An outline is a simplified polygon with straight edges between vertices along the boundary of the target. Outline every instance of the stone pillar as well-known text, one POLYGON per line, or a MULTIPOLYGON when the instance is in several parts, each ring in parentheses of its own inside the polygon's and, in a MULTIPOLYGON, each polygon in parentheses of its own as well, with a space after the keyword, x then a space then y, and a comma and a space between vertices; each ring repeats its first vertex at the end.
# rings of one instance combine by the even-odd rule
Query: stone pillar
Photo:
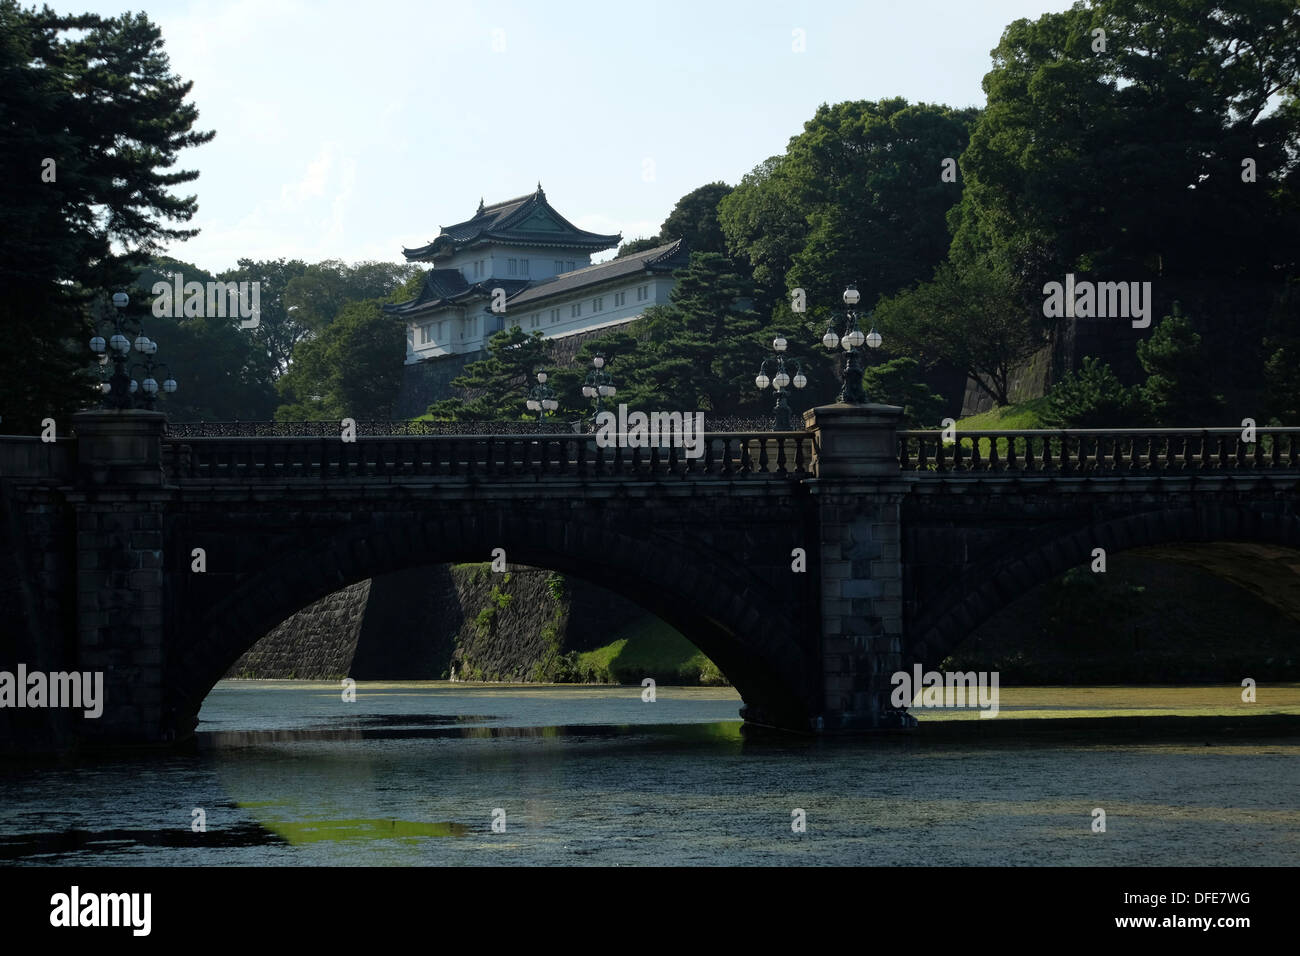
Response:
POLYGON ((807 484, 818 503, 820 532, 822 712, 819 729, 827 732, 876 729, 892 725, 884 714, 890 707, 891 675, 902 666, 902 576, 900 506, 904 491, 897 454, 897 432, 904 410, 896 406, 834 404, 805 411, 805 426, 814 432, 814 478, 807 484))
POLYGON ((162 413, 139 410, 103 410, 79 413, 72 418, 76 442, 76 482, 66 495, 76 512, 76 670, 103 673, 102 716, 80 720, 79 736, 87 742, 110 738, 112 742, 157 743, 167 740, 172 732, 163 712, 164 620, 164 504, 168 496, 162 485, 161 442, 166 417, 162 413))

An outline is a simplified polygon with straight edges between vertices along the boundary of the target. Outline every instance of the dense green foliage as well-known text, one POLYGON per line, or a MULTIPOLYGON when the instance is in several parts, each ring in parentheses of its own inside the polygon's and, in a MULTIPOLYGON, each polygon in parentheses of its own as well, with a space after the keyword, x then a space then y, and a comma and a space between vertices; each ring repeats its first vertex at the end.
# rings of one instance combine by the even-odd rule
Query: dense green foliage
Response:
POLYGON ((250 330, 239 329, 238 318, 209 316, 175 317, 154 315, 151 307, 156 298, 152 291, 156 282, 173 283, 173 275, 179 273, 185 281, 209 282, 219 279, 192 264, 165 257, 151 260, 138 274, 129 292, 132 310, 139 316, 148 335, 159 343, 159 355, 179 383, 179 391, 165 397, 158 405, 174 421, 223 420, 265 420, 271 417, 276 403, 271 356, 250 330))
POLYGON ((405 347, 405 331, 401 323, 382 313, 378 299, 364 302, 346 302, 339 314, 321 333, 302 342, 294 349, 294 360, 289 371, 275 383, 284 402, 275 413, 278 420, 338 420, 346 416, 359 420, 389 420, 397 393, 405 347))
POLYGON ((470 391, 472 397, 467 400, 453 398, 441 400, 430 406, 426 414, 431 419, 441 421, 517 420, 526 417, 525 403, 532 390, 537 387, 536 372, 547 370, 550 362, 548 344, 540 332, 524 333, 517 325, 494 334, 488 342, 489 358, 468 365, 464 374, 452 380, 453 387, 470 391))
POLYGON ((169 227, 166 222, 189 222, 198 207, 195 197, 173 195, 171 188, 197 179, 197 172, 173 169, 180 150, 209 141, 215 134, 193 130, 198 109, 184 101, 193 85, 172 74, 158 28, 143 14, 61 16, 49 8, 24 10, 13 0, 0 0, 0 286, 0 322, 10 343, 21 343, 23 360, 10 362, 0 386, 0 412, 6 431, 36 431, 46 415, 61 420, 96 397, 88 368, 92 303, 103 313, 106 296, 130 283, 134 271, 167 241, 192 236, 196 230, 169 227))
POLYGON ((424 275, 416 267, 367 262, 352 267, 333 260, 311 266, 288 283, 283 295, 296 324, 304 329, 293 349, 289 369, 274 382, 282 401, 274 416, 280 421, 353 419, 360 420, 389 420, 398 391, 405 353, 406 333, 404 323, 383 313, 382 304, 404 301, 416 296, 424 275))
POLYGON ((1201 346, 1201 337, 1193 330, 1190 319, 1175 309, 1172 315, 1167 316, 1156 326, 1151 337, 1137 344, 1139 359, 1147 375, 1142 394, 1155 419, 1165 426, 1192 426, 1217 421, 1222 410, 1223 398, 1209 389, 1211 365, 1210 357, 1201 346))
POLYGON ((944 258, 950 241, 945 216, 960 196, 960 186, 941 180, 942 160, 959 156, 966 145, 969 126, 977 112, 895 99, 822 105, 800 135, 791 138, 785 154, 760 163, 719 205, 721 222, 731 253, 750 265, 763 302, 787 301, 792 288, 804 288, 810 310, 838 307, 845 283, 856 282, 868 309, 879 299, 928 276, 944 258))
POLYGON ((714 182, 693 190, 678 200, 656 236, 636 238, 625 243, 619 248, 616 258, 619 258, 679 239, 684 240, 689 251, 727 253, 726 241, 718 218, 718 203, 731 192, 731 187, 722 182, 714 182))
POLYGON ((1161 311, 1179 299, 1192 304, 1194 320, 1176 320, 1143 344, 1142 367, 1151 378, 1144 391, 1157 424, 1202 424, 1260 414, 1260 382, 1266 382, 1268 405, 1276 412, 1296 407, 1296 380, 1285 370, 1294 349, 1294 322, 1277 322, 1279 304, 1300 263, 1300 193, 1297 168, 1300 144, 1300 11, 1291 0, 1235 0, 1210 6, 1179 0, 1100 0, 1007 26, 983 85, 989 98, 960 163, 964 184, 961 203, 952 213, 951 263, 961 272, 983 266, 1007 275, 1027 328, 1039 321, 1043 284, 1069 272, 1109 280, 1151 282, 1161 311), (1229 416, 1215 396, 1226 386, 1239 395, 1229 416))
POLYGON ((1047 396, 1047 409, 1042 418, 1047 427, 1082 428, 1130 427, 1142 424, 1147 414, 1141 391, 1135 387, 1125 387, 1106 364, 1092 357, 1084 357, 1080 370, 1067 372, 1047 396))
POLYGON ((941 417, 943 398, 922 382, 918 362, 912 358, 901 356, 877 365, 868 367, 863 376, 864 391, 870 401, 904 407, 904 426, 910 428, 936 427, 941 417))
POLYGON ((260 290, 260 325, 243 333, 256 341, 269 360, 272 377, 277 377, 287 370, 295 345, 309 334, 311 329, 303 320, 300 307, 293 302, 287 293, 290 283, 307 272, 309 267, 304 261, 283 259, 256 261, 241 257, 235 269, 224 271, 219 277, 222 281, 258 281, 260 290))
POLYGON ((874 314, 878 325, 890 347, 930 365, 945 360, 965 372, 998 404, 1008 404, 1011 371, 1043 345, 1042 324, 1027 320, 1011 294, 1008 277, 982 264, 962 271, 946 262, 936 270, 931 280, 882 301, 874 314))

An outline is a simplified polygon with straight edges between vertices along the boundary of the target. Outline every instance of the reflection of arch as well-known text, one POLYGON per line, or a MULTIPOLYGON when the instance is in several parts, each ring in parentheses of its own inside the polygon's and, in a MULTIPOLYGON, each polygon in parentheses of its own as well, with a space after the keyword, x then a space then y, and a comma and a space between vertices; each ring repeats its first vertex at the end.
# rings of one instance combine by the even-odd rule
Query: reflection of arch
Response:
POLYGON ((537 517, 516 517, 516 511, 502 510, 463 524, 458 516, 436 518, 417 514, 375 514, 371 525, 353 525, 325 541, 301 542, 267 558, 259 571, 243 574, 231 592, 214 604, 190 610, 178 629, 164 690, 182 732, 190 729, 204 697, 235 661, 273 627, 298 610, 347 585, 381 574, 415 566, 485 560, 494 547, 504 548, 510 563, 568 573, 617 593, 673 625, 713 660, 751 706, 796 726, 805 726, 815 699, 801 647, 801 627, 817 625, 792 619, 787 608, 770 600, 762 579, 739 563, 680 542, 633 536, 606 528, 537 517))
POLYGON ((1172 543, 1219 542, 1245 542, 1268 543, 1300 550, 1300 519, 1292 514, 1210 504, 1141 513, 1100 522, 1044 541, 1041 534, 1027 534, 997 546, 1003 556, 979 561, 931 603, 935 610, 918 617, 911 632, 914 636, 904 649, 905 664, 935 666, 979 626, 1016 599, 1074 567, 1089 565, 1094 547, 1104 548, 1108 555, 1134 549, 1172 543))

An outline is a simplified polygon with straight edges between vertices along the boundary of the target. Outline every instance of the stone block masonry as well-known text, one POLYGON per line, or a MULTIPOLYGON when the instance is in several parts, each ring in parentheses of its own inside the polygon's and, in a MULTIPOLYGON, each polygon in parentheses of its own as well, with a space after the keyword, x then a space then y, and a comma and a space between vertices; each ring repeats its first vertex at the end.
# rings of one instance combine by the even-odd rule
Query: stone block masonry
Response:
POLYGON ((548 586, 554 572, 519 566, 511 566, 509 581, 485 565, 428 565, 390 573, 347 586, 295 613, 257 642, 227 673, 226 678, 330 680, 348 676, 358 680, 446 680, 454 667, 459 676, 494 681, 532 681, 553 653, 590 650, 607 643, 613 633, 645 612, 616 594, 572 577, 564 577, 558 602, 548 586), (485 627, 476 623, 479 613, 490 606, 493 587, 510 598, 485 627), (547 639, 554 632, 558 645, 547 639))

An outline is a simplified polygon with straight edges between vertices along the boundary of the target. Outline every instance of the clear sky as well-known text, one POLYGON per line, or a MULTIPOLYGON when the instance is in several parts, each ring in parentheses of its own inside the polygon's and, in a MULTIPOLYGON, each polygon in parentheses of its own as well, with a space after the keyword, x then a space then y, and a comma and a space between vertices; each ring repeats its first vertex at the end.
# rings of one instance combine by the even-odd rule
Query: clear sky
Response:
MULTIPOLYGON (((768 156, 779 154, 821 103, 895 96, 956 106, 983 105, 982 79, 1004 26, 1014 20, 1069 8, 1068 0, 609 0, 447 3, 436 0, 157 0, 144 9, 161 30, 174 72, 195 83, 191 98, 201 112, 197 128, 218 131, 212 143, 180 153, 179 168, 198 169, 198 236, 168 251, 215 273, 246 257, 401 261, 400 247, 425 244, 444 226, 472 217, 481 196, 489 203, 532 192, 540 179, 552 205, 582 229, 633 237, 655 234, 678 197, 715 179, 733 184, 768 156)), ((130 0, 51 0, 59 12, 121 13, 130 0)))

